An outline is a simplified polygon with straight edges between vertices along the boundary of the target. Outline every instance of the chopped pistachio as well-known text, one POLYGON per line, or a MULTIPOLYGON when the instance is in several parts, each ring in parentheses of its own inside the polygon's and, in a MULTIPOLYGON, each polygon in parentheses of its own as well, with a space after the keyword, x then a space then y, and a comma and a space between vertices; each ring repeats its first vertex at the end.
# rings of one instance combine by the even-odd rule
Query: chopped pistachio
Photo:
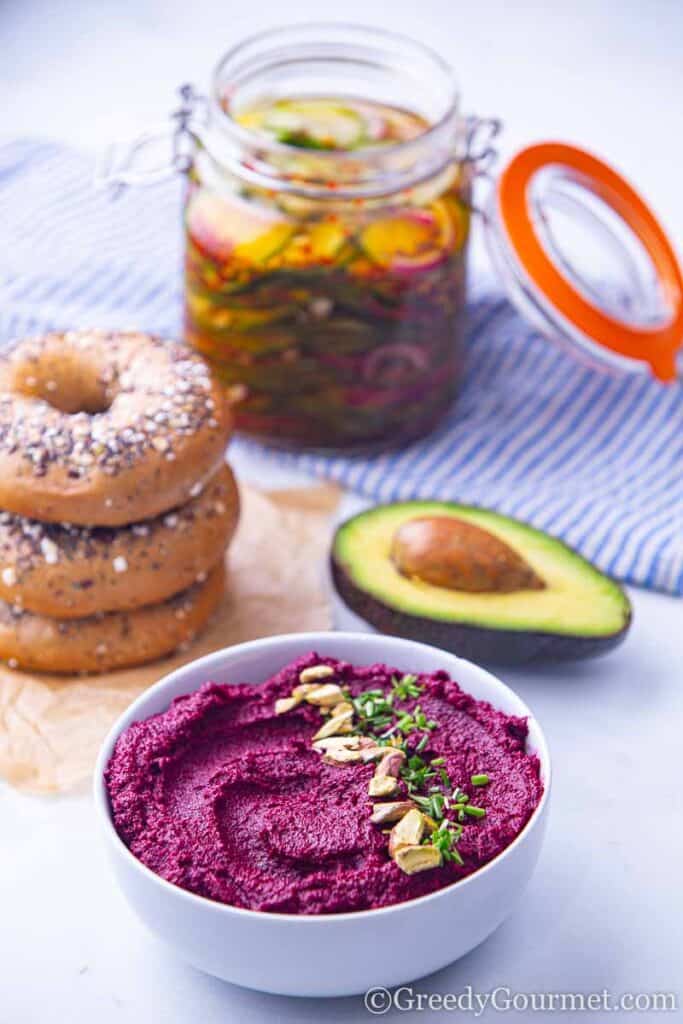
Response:
POLYGON ((334 736, 344 732, 351 723, 353 716, 353 709, 334 716, 329 717, 315 734, 313 738, 313 742, 319 740, 334 736))
POLYGON ((280 715, 290 711, 300 703, 295 697, 290 697, 286 698, 281 698, 275 701, 275 714, 280 715))
POLYGON ((323 679, 329 678, 335 674, 335 670, 330 666, 322 664, 309 667, 302 670, 299 676, 299 681, 304 684, 309 683, 316 682, 323 679))
POLYGON ((373 745, 375 744, 365 745, 361 744, 361 758, 365 763, 373 760, 377 760, 383 757, 386 752, 386 748, 373 745))
POLYGON ((402 817, 392 829, 389 842, 389 853, 393 858, 402 846, 418 845, 422 839, 425 827, 424 817, 419 810, 413 808, 402 817))
POLYGON ((408 812, 414 808, 414 804, 410 801, 394 801, 390 802, 378 803, 373 806, 371 818, 372 824, 383 824, 397 821, 404 817, 408 812))
POLYGON ((346 748, 333 748, 324 753, 322 760, 327 764, 333 765, 360 761, 360 754, 358 750, 346 748))
POLYGON ((409 875, 440 867, 442 863, 441 853, 435 846, 403 846, 397 852, 394 858, 396 864, 403 872, 409 875))
POLYGON ((352 735, 337 735, 326 738, 323 738, 313 742, 314 749, 321 751, 325 751, 339 749, 349 749, 358 750, 360 743, 359 737, 352 735))
POLYGON ((398 782, 393 776, 380 776, 374 775, 369 784, 368 789, 369 795, 373 797, 390 797, 395 795, 398 791, 398 782))
POLYGON ((325 684, 321 686, 315 687, 306 694, 304 698, 306 702, 318 706, 333 706, 341 702, 343 695, 341 688, 335 684, 325 684))
POLYGON ((291 695, 293 697, 299 702, 304 700, 308 693, 318 688, 318 684, 312 683, 298 685, 294 688, 291 695))
MULTIPOLYGON (((342 700, 341 702, 331 707, 329 711, 330 714, 335 715, 341 714, 343 712, 349 711, 353 713, 354 709, 351 702, 342 700)), ((326 708, 323 710, 327 710, 326 708)))
POLYGON ((384 776, 391 776, 397 779, 401 767, 406 757, 405 753, 401 750, 394 748, 390 748, 381 759, 375 771, 375 775, 379 777, 384 776))

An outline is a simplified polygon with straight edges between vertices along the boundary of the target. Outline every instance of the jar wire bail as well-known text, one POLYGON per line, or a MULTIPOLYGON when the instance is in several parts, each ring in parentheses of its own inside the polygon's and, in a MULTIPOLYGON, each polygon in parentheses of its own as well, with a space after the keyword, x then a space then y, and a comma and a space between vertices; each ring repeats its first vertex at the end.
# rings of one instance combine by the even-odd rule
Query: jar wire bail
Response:
POLYGON ((169 121, 158 127, 149 129, 130 139, 113 143, 106 147, 97 162, 94 177, 95 187, 109 191, 112 198, 118 198, 128 187, 151 186, 173 178, 178 174, 187 174, 191 169, 197 144, 208 122, 209 108, 208 98, 196 90, 192 84, 186 83, 179 88, 180 104, 169 114, 169 121))
MULTIPOLYGON (((492 187, 494 183, 493 168, 499 156, 498 149, 494 143, 503 130, 503 120, 493 117, 481 118, 476 115, 470 115, 465 120, 463 164, 471 168, 472 178, 480 180, 486 180, 492 187)), ((479 206, 470 199, 469 206, 471 211, 486 222, 488 215, 485 207, 479 206)))
POLYGON ((465 150, 463 162, 471 165, 478 176, 490 171, 498 156, 498 151, 494 143, 503 130, 503 123, 500 119, 491 117, 481 118, 476 115, 471 115, 466 118, 465 125, 465 150))

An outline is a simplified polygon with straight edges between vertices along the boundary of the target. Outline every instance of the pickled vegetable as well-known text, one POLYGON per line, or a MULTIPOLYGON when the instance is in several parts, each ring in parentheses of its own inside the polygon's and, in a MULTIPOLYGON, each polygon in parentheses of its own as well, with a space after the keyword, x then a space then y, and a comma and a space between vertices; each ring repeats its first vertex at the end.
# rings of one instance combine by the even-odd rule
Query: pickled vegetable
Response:
MULTIPOLYGON (((315 203, 288 190, 269 196, 249 187, 209 184, 195 174, 186 203, 186 339, 211 359, 235 404, 238 428, 275 444, 352 450, 401 443, 430 431, 448 409, 457 389, 465 282, 465 249, 469 228, 468 183, 461 168, 453 167, 444 179, 378 202, 315 203)), ((423 118, 402 109, 342 98, 294 98, 262 101, 237 115, 241 125, 316 158, 315 151, 343 152, 388 146, 417 137, 428 127, 423 118)))

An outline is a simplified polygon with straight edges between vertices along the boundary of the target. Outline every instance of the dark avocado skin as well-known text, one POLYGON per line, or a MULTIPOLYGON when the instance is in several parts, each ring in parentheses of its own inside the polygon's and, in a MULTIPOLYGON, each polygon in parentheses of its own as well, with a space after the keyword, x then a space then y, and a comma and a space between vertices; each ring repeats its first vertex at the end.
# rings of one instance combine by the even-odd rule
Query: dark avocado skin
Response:
POLYGON ((332 555, 331 570, 336 590, 350 609, 381 632, 399 636, 439 647, 471 661, 505 665, 518 665, 539 662, 578 660, 607 654, 622 642, 630 626, 631 612, 620 631, 600 638, 548 633, 485 628, 453 622, 444 622, 404 613, 385 605, 353 584, 344 570, 332 555))

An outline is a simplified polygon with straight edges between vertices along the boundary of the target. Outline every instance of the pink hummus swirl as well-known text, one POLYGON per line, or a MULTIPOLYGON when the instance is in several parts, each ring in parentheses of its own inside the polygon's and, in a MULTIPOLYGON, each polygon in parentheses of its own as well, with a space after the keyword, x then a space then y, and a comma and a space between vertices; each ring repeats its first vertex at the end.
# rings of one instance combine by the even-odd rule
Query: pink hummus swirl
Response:
POLYGON ((526 720, 507 715, 465 693, 445 672, 417 676, 423 691, 418 702, 428 716, 440 723, 430 736, 426 754, 444 759, 449 776, 486 810, 486 817, 466 826, 458 846, 464 865, 453 862, 415 875, 405 875, 389 857, 387 835, 370 820, 373 803, 368 794, 373 764, 326 764, 310 744, 322 721, 318 708, 303 703, 285 715, 275 715, 275 700, 290 695, 303 668, 322 663, 335 667, 335 679, 355 694, 374 687, 390 691, 392 677, 403 673, 382 664, 360 667, 307 653, 263 685, 207 683, 192 694, 176 699, 165 712, 135 723, 119 737, 105 774, 114 826, 122 841, 143 864, 171 883, 212 900, 252 910, 300 914, 325 914, 385 907, 441 889, 474 872, 504 850, 524 828, 543 794, 538 758, 526 751, 526 720), (475 791, 469 780, 479 772, 487 772, 491 783, 475 791))

